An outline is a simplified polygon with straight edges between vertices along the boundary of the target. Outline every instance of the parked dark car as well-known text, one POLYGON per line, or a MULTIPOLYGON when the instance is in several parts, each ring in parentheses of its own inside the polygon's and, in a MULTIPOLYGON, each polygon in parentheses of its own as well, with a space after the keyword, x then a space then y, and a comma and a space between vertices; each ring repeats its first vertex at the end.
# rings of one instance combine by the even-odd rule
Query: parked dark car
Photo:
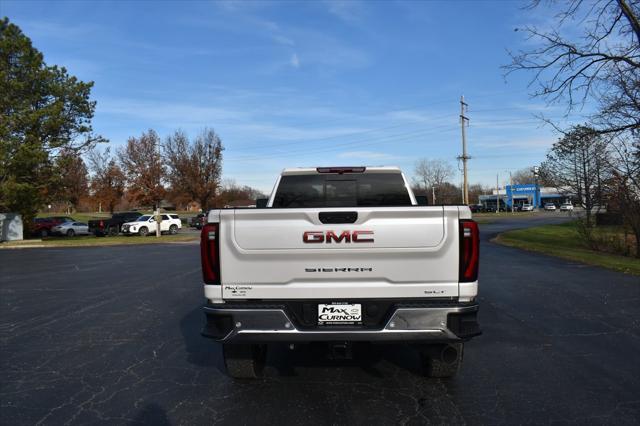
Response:
POLYGON ((34 219, 34 226, 32 232, 34 236, 46 237, 52 234, 52 228, 57 225, 66 222, 75 222, 74 218, 66 216, 53 216, 49 217, 39 218, 34 219))
POLYGON ((113 214, 111 218, 107 219, 95 219, 88 222, 89 233, 92 233, 97 236, 104 236, 109 235, 114 236, 119 234, 122 224, 135 220, 142 215, 138 212, 119 212, 113 214))
POLYGON ((478 213, 482 211, 483 207, 481 204, 471 204, 473 205, 469 205, 469 207, 472 213, 478 213))
POLYGON ((203 226, 205 222, 207 217, 206 213, 199 213, 199 214, 189 219, 189 226, 197 229, 201 229, 203 226))

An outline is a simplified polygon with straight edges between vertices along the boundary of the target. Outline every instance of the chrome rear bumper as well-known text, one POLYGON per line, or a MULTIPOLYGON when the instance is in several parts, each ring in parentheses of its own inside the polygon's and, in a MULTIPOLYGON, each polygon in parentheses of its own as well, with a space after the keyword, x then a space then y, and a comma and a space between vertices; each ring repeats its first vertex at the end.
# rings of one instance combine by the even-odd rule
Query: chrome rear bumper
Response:
POLYGON ((202 334, 225 343, 236 342, 248 343, 252 342, 349 341, 419 341, 452 342, 462 341, 481 333, 477 321, 478 305, 442 307, 397 308, 380 329, 337 326, 326 326, 310 329, 297 326, 283 309, 275 308, 226 308, 205 306, 204 311, 207 317, 207 323, 202 334), (464 329, 460 324, 463 317, 465 325, 464 329))

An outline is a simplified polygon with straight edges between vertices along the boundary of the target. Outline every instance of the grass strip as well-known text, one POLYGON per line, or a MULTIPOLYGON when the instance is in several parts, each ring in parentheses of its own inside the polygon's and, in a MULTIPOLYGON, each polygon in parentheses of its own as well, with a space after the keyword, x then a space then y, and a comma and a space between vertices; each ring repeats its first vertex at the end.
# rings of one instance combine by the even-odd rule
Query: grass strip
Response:
POLYGON ((87 236, 65 237, 52 237, 41 240, 30 240, 5 242, 0 244, 0 248, 19 248, 42 247, 77 247, 100 246, 128 245, 145 244, 180 243, 196 241, 200 238, 199 234, 187 234, 179 235, 164 235, 159 238, 152 236, 143 237, 139 236, 115 236, 103 237, 87 236))
POLYGON ((493 241, 508 246, 541 253, 583 263, 602 267, 634 275, 640 275, 640 259, 592 250, 584 246, 577 233, 575 221, 557 225, 546 225, 524 229, 508 231, 498 235, 493 241))

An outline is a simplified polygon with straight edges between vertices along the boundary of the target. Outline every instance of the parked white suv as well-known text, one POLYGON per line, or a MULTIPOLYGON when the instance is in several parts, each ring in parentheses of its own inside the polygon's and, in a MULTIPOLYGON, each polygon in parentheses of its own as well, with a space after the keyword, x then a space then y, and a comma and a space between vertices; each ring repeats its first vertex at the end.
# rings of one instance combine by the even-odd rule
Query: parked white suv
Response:
MULTIPOLYGON (((136 234, 142 236, 155 233, 157 228, 157 224, 153 215, 144 215, 133 221, 124 223, 121 228, 121 232, 126 235, 136 234)), ((175 235, 182 226, 179 216, 174 214, 161 214, 162 219, 160 226, 161 232, 167 232, 175 235)))
POLYGON ((414 343, 423 361, 426 375, 433 377, 450 377, 456 373, 462 361, 464 342, 481 333, 477 319, 479 240, 478 226, 471 218, 471 211, 467 205, 428 206, 419 204, 400 170, 394 167, 319 167, 284 169, 269 200, 258 200, 254 209, 216 209, 209 211, 201 236, 201 251, 204 286, 206 323, 202 334, 221 342, 227 370, 232 377, 249 378, 258 376, 265 360, 266 343, 277 342, 288 344, 325 341, 335 355, 348 356, 353 341, 414 343))

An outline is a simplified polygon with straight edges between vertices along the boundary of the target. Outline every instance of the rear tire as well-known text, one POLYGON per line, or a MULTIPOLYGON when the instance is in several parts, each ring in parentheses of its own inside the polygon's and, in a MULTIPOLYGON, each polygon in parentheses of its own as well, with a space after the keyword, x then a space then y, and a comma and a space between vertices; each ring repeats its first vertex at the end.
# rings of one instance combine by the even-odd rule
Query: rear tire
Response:
POLYGON ((457 343, 455 344, 450 344, 437 347, 428 348, 420 350, 420 356, 425 376, 435 378, 449 378, 455 376, 458 372, 462 364, 463 359, 464 343, 457 343))
POLYGON ((255 379, 261 377, 266 358, 266 345, 248 344, 223 344, 223 355, 228 374, 233 378, 240 379, 255 379))
POLYGON ((178 229, 177 225, 171 225, 169 229, 169 233, 172 235, 174 235, 178 233, 178 229))
POLYGON ((141 227, 138 232, 138 236, 139 235, 144 237, 147 236, 149 232, 147 227, 141 227))
POLYGON ((66 234, 68 238, 69 237, 74 237, 75 235, 75 231, 73 229, 69 229, 66 234))
POLYGON ((42 229, 40 232, 41 239, 42 238, 44 238, 48 236, 48 231, 46 229, 42 229))

